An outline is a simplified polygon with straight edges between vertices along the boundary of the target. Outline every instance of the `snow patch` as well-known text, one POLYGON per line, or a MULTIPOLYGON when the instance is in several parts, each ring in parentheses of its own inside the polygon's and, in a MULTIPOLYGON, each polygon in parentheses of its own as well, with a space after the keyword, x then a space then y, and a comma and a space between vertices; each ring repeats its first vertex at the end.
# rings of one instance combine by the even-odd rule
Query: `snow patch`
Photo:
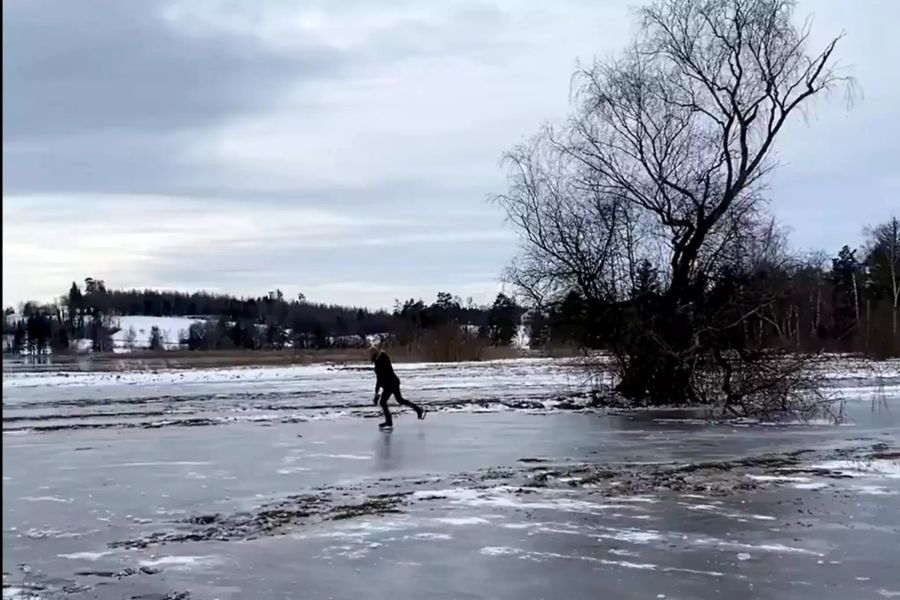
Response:
POLYGON ((113 553, 112 551, 98 551, 96 552, 84 551, 82 552, 78 552, 63 554, 58 554, 57 557, 62 558, 76 560, 84 560, 95 561, 105 556, 107 556, 113 553))
POLYGON ((98 465, 104 468, 126 468, 145 467, 168 466, 208 466, 213 464, 211 462, 201 461, 152 461, 148 462, 113 463, 104 465, 98 465))
POLYGON ((881 486, 871 485, 861 485, 851 488, 858 493, 864 495, 889 496, 896 495, 899 493, 894 490, 890 490, 881 486))
POLYGON ((372 460, 373 456, 369 455, 345 454, 314 453, 312 454, 308 454, 307 456, 315 458, 331 458, 335 459, 356 460, 372 460))
POLYGON ((215 556, 163 556, 161 557, 154 557, 140 561, 140 566, 145 567, 184 569, 200 566, 206 566, 218 562, 215 556))
POLYGON ((823 557, 824 554, 806 549, 790 546, 786 546, 782 544, 764 544, 756 545, 744 543, 717 540, 717 544, 721 547, 744 550, 756 550, 768 552, 800 554, 812 556, 823 557))
POLYGON ((881 477, 891 479, 900 479, 900 461, 880 459, 876 459, 869 461, 836 460, 817 464, 811 466, 812 469, 831 471, 839 473, 841 475, 851 477, 881 477))
POLYGON ((4 584, 2 591, 2 600, 20 600, 24 599, 35 600, 41 600, 42 596, 31 586, 27 585, 19 586, 8 586, 4 584))
POLYGON ((419 540, 432 541, 443 541, 452 540, 453 536, 444 533, 426 532, 420 532, 422 533, 413 534, 405 537, 405 539, 419 540))
POLYGON ((95 533, 99 530, 94 530, 83 532, 59 530, 51 528, 44 529, 30 528, 23 532, 25 536, 31 539, 65 538, 78 538, 91 533, 95 533))
POLYGON ((510 547, 505 547, 489 546, 481 548, 480 553, 487 556, 493 556, 514 555, 522 553, 522 550, 510 547))
POLYGON ((52 502, 70 504, 74 501, 71 499, 61 498, 53 496, 25 496, 20 498, 20 499, 24 501, 35 502, 52 502))
POLYGON ((665 572, 675 572, 699 574, 722 578, 723 573, 714 571, 708 571, 689 569, 677 567, 662 567, 649 563, 638 563, 627 561, 614 560, 582 555, 574 555, 549 552, 530 552, 515 548, 507 547, 488 546, 481 549, 481 554, 488 556, 513 556, 538 562, 542 562, 553 559, 577 560, 624 568, 642 570, 651 570, 665 572))
POLYGON ((791 486, 795 489, 808 490, 816 490, 823 489, 829 487, 829 483, 819 482, 800 482, 802 483, 797 483, 791 486))
POLYGON ((483 524, 489 524, 488 520, 481 517, 443 517, 435 519, 435 520, 441 523, 454 526, 476 525, 483 524))
POLYGON ((606 528, 606 532, 597 536, 600 539, 606 539, 636 544, 647 544, 662 540, 663 536, 654 531, 635 529, 620 529, 606 528))
POLYGON ((806 477, 791 476, 773 475, 761 475, 747 474, 746 477, 754 481, 767 482, 797 482, 802 483, 810 481, 810 479, 806 477))
POLYGON ((287 475, 310 471, 310 468, 302 467, 289 467, 285 468, 281 468, 276 471, 279 475, 287 475))
POLYGON ((508 529, 516 530, 520 530, 532 528, 537 526, 540 524, 522 523, 510 523, 506 524, 502 524, 501 527, 508 529))
POLYGON ((632 557, 632 558, 641 556, 638 553, 626 550, 620 549, 611 549, 607 551, 611 554, 619 556, 632 557))
POLYGON ((519 488, 511 488, 503 486, 488 489, 458 488, 430 491, 422 491, 414 493, 413 498, 417 500, 432 499, 448 499, 451 504, 461 504, 474 507, 482 507, 486 506, 504 508, 531 510, 541 509, 568 512, 574 512, 591 514, 610 509, 635 508, 631 505, 625 504, 600 504, 583 500, 568 498, 546 498, 542 500, 527 500, 512 491, 519 488))

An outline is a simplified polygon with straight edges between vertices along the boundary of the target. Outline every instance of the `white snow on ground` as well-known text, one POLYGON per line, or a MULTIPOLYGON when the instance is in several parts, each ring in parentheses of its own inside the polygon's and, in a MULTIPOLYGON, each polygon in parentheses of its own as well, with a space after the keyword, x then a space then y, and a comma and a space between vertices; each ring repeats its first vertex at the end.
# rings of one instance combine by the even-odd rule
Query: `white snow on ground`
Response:
POLYGON ((404 539, 428 541, 445 541, 452 540, 453 536, 445 533, 433 532, 422 532, 403 537, 404 539))
POLYGON ((483 547, 480 552, 483 555, 490 556, 494 556, 515 555, 521 553, 522 551, 516 548, 506 547, 483 547))
POLYGON ((545 562, 549 560, 573 560, 584 561, 604 565, 631 569, 650 570, 665 572, 674 572, 707 575, 713 577, 720 577, 725 576, 720 572, 689 569, 677 567, 663 567, 649 563, 638 563, 627 561, 612 560, 585 555, 530 551, 512 547, 498 546, 484 546, 480 551, 481 555, 495 557, 512 556, 537 562, 545 562))
POLYGON ((829 487, 829 483, 819 482, 801 482, 795 484, 791 486, 795 489, 808 490, 816 490, 823 489, 829 487))
POLYGON ((227 368, 160 371, 134 371, 120 372, 80 371, 45 373, 33 372, 3 373, 3 387, 113 386, 122 385, 165 385, 189 383, 200 383, 209 384, 241 380, 263 381, 268 380, 283 380, 290 377, 301 376, 321 376, 332 375, 326 366, 298 366, 300 367, 249 368, 227 368))
POLYGON ((634 529, 620 529, 606 528, 606 533, 598 533, 597 538, 625 542, 635 544, 647 544, 665 539, 657 531, 650 531, 634 529))
POLYGON ((746 477, 755 481, 766 482, 795 482, 802 483, 811 481, 808 477, 773 475, 767 475, 747 474, 746 477))
POLYGON ((25 585, 22 586, 4 585, 2 592, 2 600, 15 600, 30 599, 41 600, 37 590, 33 586, 25 585))
POLYGON ((640 555, 639 553, 627 550, 613 548, 608 550, 609 553, 615 555, 619 556, 632 557, 639 557, 640 555))
MULTIPOLYGON (((744 550, 753 550, 776 553, 797 554, 821 557, 826 555, 821 553, 793 546, 787 546, 779 543, 761 544, 756 545, 752 544, 729 541, 717 540, 711 540, 719 547, 744 550)), ((700 540, 697 542, 701 544, 707 540, 700 540)))
POLYGON ((114 553, 111 551, 98 551, 94 552, 86 551, 82 552, 77 552, 65 554, 58 554, 58 558, 63 558, 77 560, 84 560, 95 561, 114 553))
MULTIPOLYGON (((112 386, 127 385, 166 385, 196 383, 212 384, 250 381, 260 383, 308 380, 313 383, 326 379, 331 389, 339 388, 344 383, 359 383, 360 371, 372 371, 369 364, 352 365, 350 369, 323 364, 277 367, 243 367, 178 370, 130 371, 115 372, 101 371, 14 372, 3 372, 3 388, 24 387, 112 386)), ((416 377, 416 387, 427 390, 430 384, 444 389, 458 389, 509 384, 526 390, 530 387, 545 387, 549 384, 581 384, 584 376, 577 372, 564 372, 565 361, 549 359, 517 359, 493 361, 449 363, 410 363, 396 364, 395 369, 401 377, 412 376, 416 377)))
POLYGON ((145 567, 152 567, 182 569, 186 569, 198 566, 208 566, 219 561, 216 556, 163 556, 161 557, 154 557, 140 561, 140 566, 145 567))
POLYGON ((634 503, 597 503, 563 496, 559 493, 547 498, 548 493, 552 494, 555 490, 542 489, 544 496, 539 499, 525 499, 517 493, 518 489, 505 486, 499 486, 489 489, 455 488, 440 490, 414 492, 413 497, 417 499, 438 498, 448 499, 449 503, 474 507, 484 507, 507 508, 523 510, 548 510, 592 514, 612 509, 639 509, 634 503))
POLYGON ((890 490, 881 486, 869 485, 860 485, 853 488, 857 493, 865 495, 890 496, 899 494, 894 490, 890 490))
POLYGON ((356 460, 372 460, 374 456, 368 455, 344 454, 316 453, 311 453, 306 456, 310 458, 329 458, 333 459, 356 460))
POLYGON ((877 377, 885 378, 900 376, 900 359, 889 359, 881 361, 875 361, 852 355, 832 354, 834 355, 825 355, 815 361, 813 368, 825 379, 843 379, 877 377))
POLYGON ((183 317, 164 317, 131 315, 127 316, 116 317, 114 321, 121 329, 112 336, 115 352, 128 352, 132 350, 149 348, 150 344, 151 331, 154 326, 159 327, 164 349, 179 349, 179 341, 186 338, 191 324, 203 322, 203 318, 183 317), (129 343, 129 333, 132 329, 135 335, 133 346, 129 343))
POLYGON ((68 504, 74 501, 71 499, 55 497, 56 496, 24 496, 19 499, 24 501, 35 502, 49 502, 64 503, 68 504))
POLYGON ((838 472, 842 475, 853 477, 880 477, 892 479, 900 479, 900 460, 894 460, 877 459, 870 461, 834 460, 812 465, 811 468, 838 472))
POLYGON ((477 525, 488 524, 491 522, 481 517, 442 517, 435 520, 440 523, 454 526, 477 525))

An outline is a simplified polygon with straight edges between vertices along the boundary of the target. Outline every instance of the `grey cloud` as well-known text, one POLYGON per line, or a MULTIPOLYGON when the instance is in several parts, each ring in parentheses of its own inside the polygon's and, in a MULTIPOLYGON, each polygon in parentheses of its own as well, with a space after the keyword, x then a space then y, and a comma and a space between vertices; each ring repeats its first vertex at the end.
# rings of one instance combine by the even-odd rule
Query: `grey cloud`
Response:
MULTIPOLYGON (((438 10, 433 18, 401 16, 378 27, 356 48, 339 50, 320 36, 298 41, 289 49, 274 50, 253 36, 210 26, 201 32, 179 30, 163 16, 165 2, 123 2, 116 0, 14 0, 4 3, 3 28, 4 142, 41 136, 59 137, 108 131, 119 133, 197 130, 216 120, 258 110, 278 99, 287 86, 322 78, 333 78, 349 67, 408 58, 424 59, 504 46, 497 34, 505 15, 494 5, 477 3, 438 10)), ((308 105, 309 109, 324 110, 325 106, 308 105)))
MULTIPOLYGON (((212 127, 244 116, 263 114, 305 83, 348 77, 369 65, 380 65, 414 56, 419 60, 474 51, 501 43, 490 32, 498 28, 503 16, 495 6, 476 3, 406 17, 401 9, 352 47, 337 50, 325 35, 311 35, 276 50, 253 33, 211 26, 188 30, 177 28, 163 16, 167 2, 13 0, 3 4, 3 44, 4 190, 8 193, 56 192, 61 191, 168 193, 199 195, 222 179, 213 167, 187 163, 183 151, 208 135, 212 127)), ((300 96, 291 101, 292 109, 314 115, 330 110, 326 100, 300 96)), ((221 186, 208 192, 222 197, 233 190, 221 186)), ((237 3, 233 7, 254 9, 255 2, 237 3)), ((320 9, 333 11, 344 5, 328 3, 320 9)), ((351 19, 352 3, 340 11, 351 19)), ((372 3, 360 3, 353 9, 372 8, 372 3)))
POLYGON ((178 158, 181 146, 178 135, 164 133, 136 132, 125 134, 118 132, 93 132, 64 138, 47 138, 39 140, 4 141, 3 156, 3 191, 8 194, 45 192, 142 193, 174 193, 190 187, 195 175, 188 165, 182 164, 178 158))
POLYGON ((290 55, 273 52, 248 37, 222 31, 191 35, 176 31, 161 17, 162 2, 15 0, 3 4, 3 119, 4 123, 3 176, 4 192, 75 191, 170 192, 197 179, 196 171, 181 161, 181 151, 187 141, 220 121, 263 109, 292 84, 338 74, 346 63, 343 54, 322 44, 308 46, 290 55))
POLYGON ((324 46, 312 46, 292 56, 274 53, 249 38, 223 32, 189 36, 176 31, 160 16, 161 2, 123 2, 115 0, 81 0, 72 3, 47 0, 22 0, 3 3, 3 91, 4 141, 41 136, 55 137, 101 131, 154 131, 198 128, 209 122, 247 110, 258 108, 289 83, 331 72, 342 66, 341 53, 324 46))

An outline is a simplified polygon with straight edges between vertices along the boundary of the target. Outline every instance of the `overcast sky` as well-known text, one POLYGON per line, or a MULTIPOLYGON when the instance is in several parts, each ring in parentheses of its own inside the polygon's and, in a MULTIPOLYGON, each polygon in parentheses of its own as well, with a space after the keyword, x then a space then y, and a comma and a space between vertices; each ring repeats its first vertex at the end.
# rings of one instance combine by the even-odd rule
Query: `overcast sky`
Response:
MULTIPOLYGON (((258 295, 279 287, 289 295, 303 291, 311 300, 388 307, 395 298, 432 297, 441 289, 484 302, 497 293, 500 272, 516 252, 516 239, 486 197, 503 189, 504 175, 497 163, 503 151, 567 111, 570 77, 577 60, 609 55, 628 40, 633 22, 630 3, 612 0, 504 0, 423 2, 411 0, 214 1, 3 0, 3 305, 27 299, 51 300, 88 275, 101 278, 113 287, 158 287, 258 295)), ((776 213, 791 229, 795 247, 833 250, 859 241, 862 227, 900 210, 900 91, 899 3, 889 0, 807 0, 800 3, 800 13, 816 12, 816 40, 847 30, 838 52, 859 80, 865 97, 848 112, 840 99, 818 106, 808 121, 789 128, 778 150, 782 166, 769 192, 776 213)))

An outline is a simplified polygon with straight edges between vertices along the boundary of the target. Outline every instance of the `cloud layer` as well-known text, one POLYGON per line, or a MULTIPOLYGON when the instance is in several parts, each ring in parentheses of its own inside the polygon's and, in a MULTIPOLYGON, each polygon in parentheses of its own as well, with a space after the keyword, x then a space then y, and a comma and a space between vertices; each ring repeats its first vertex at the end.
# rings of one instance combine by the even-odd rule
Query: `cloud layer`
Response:
MULTIPOLYGON (((500 153, 536 130, 542 120, 564 118, 575 60, 610 54, 626 42, 632 22, 630 10, 617 0, 398 2, 352 0, 272 3, 224 1, 11 0, 3 5, 3 150, 4 304, 31 298, 50 299, 84 276, 104 277, 112 286, 159 286, 259 294, 276 287, 317 300, 388 307, 396 297, 431 296, 441 288, 484 301, 496 292, 499 273, 515 252, 516 241, 486 197, 503 188, 500 153)), ((848 35, 841 53, 860 80, 866 99, 849 113, 839 103, 820 106, 808 124, 790 129, 779 154, 785 165, 770 190, 775 210, 795 231, 795 244, 829 249, 855 242, 863 225, 882 218, 897 201, 898 112, 900 85, 892 75, 900 47, 890 28, 900 10, 890 0, 871 1, 865 14, 837 0, 805 1, 799 11, 815 10, 820 38, 845 29, 848 35)))

